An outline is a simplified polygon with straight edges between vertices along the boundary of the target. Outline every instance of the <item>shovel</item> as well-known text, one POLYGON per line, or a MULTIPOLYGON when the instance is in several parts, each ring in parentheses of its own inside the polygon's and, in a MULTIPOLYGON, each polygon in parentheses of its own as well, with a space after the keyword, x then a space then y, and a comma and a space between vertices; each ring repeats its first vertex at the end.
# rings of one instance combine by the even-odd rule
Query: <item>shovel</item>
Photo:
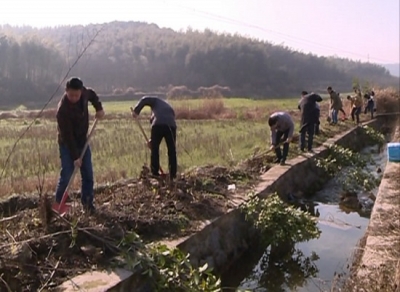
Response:
MULTIPOLYGON (((55 202, 52 206, 53 211, 57 213, 61 216, 63 216, 70 209, 70 205, 65 203, 69 197, 68 192, 69 189, 72 185, 75 177, 77 173, 80 168, 79 167, 75 167, 68 184, 63 195, 62 199, 60 203, 55 202)), ((83 159, 83 157, 88 147, 90 139, 93 133, 96 126, 98 120, 96 118, 88 135, 87 139, 79 159, 83 159)))
MULTIPOLYGON (((267 154, 268 154, 284 144, 288 142, 285 141, 282 141, 274 147, 269 149, 266 151, 262 153, 256 154, 258 155, 253 155, 252 158, 253 159, 261 157, 266 155, 267 154)), ((292 135, 292 140, 294 139, 298 139, 298 135, 294 135, 293 137, 292 135)))
MULTIPOLYGON (((149 144, 149 140, 140 122, 138 118, 135 118, 136 121, 145 139, 147 144, 149 144)), ((159 167, 160 173, 162 178, 165 178, 166 176, 166 175, 163 171, 161 166, 159 167)), ((130 109, 132 113, 133 114, 134 114, 134 110, 131 106, 130 109)))
POLYGON ((332 120, 331 116, 332 112, 332 111, 329 107, 328 111, 328 115, 326 119, 329 124, 332 120))

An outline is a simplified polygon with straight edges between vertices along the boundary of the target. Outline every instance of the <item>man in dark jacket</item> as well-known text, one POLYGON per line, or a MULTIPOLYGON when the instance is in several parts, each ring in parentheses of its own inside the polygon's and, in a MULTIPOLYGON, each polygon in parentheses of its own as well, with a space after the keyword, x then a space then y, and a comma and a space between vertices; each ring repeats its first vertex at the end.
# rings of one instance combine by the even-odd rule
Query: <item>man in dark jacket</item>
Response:
POLYGON ((289 144, 293 137, 294 128, 294 124, 292 119, 288 112, 274 112, 269 118, 268 123, 270 127, 271 136, 270 141, 271 139, 271 150, 275 148, 276 158, 277 156, 275 163, 279 163, 282 165, 284 165, 288 155, 289 149, 289 144), (281 141, 284 141, 283 150, 283 155, 279 145, 281 141))
MULTIPOLYGON (((320 121, 320 108, 319 103, 316 102, 316 115, 317 119, 316 122, 314 126, 314 133, 315 135, 319 135, 320 121)), ((306 91, 302 91, 301 96, 301 98, 298 104, 298 109, 301 110, 300 103, 304 96, 308 95, 308 92, 306 91)))
POLYGON ((299 107, 301 111, 301 117, 300 142, 300 147, 301 151, 305 151, 305 137, 308 133, 308 141, 307 145, 308 151, 312 151, 313 140, 315 128, 315 125, 318 121, 319 117, 317 105, 316 103, 323 101, 320 95, 312 93, 303 96, 303 97, 299 103, 299 107))
POLYGON ((169 167, 169 171, 171 180, 176 178, 177 170, 176 143, 176 131, 177 127, 175 119, 175 113, 171 105, 164 100, 157 97, 145 96, 135 105, 133 116, 137 118, 144 106, 150 106, 152 113, 150 121, 152 125, 151 130, 151 141, 149 146, 151 150, 151 171, 153 176, 159 176, 159 169, 160 165, 159 158, 159 150, 160 144, 163 138, 165 139, 168 151, 169 167))
POLYGON ((92 104, 96 111, 96 118, 101 119, 104 115, 103 107, 96 93, 91 89, 84 87, 82 81, 78 78, 71 78, 66 84, 65 93, 58 104, 57 114, 58 134, 58 140, 61 163, 61 170, 55 196, 57 203, 60 203, 75 167, 79 167, 82 179, 81 200, 83 207, 90 212, 96 211, 93 205, 93 189, 94 181, 90 147, 88 147, 82 159, 79 158, 86 142, 89 125, 89 120, 88 101, 92 104))

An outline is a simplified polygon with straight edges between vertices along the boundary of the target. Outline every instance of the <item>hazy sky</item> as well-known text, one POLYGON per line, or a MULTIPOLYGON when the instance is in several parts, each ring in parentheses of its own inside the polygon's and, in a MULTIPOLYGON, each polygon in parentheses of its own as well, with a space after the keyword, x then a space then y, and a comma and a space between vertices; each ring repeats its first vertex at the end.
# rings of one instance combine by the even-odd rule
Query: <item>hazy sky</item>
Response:
POLYGON ((237 33, 269 41, 276 44, 284 44, 292 48, 306 53, 310 52, 320 55, 334 55, 359 60, 377 63, 400 63, 399 0, 205 0, 49 0, 1 0, 0 24, 29 25, 38 27, 71 24, 83 24, 108 22, 116 20, 123 21, 142 21, 155 23, 162 27, 168 27, 177 30, 189 27, 202 30, 208 28, 215 31, 237 33))

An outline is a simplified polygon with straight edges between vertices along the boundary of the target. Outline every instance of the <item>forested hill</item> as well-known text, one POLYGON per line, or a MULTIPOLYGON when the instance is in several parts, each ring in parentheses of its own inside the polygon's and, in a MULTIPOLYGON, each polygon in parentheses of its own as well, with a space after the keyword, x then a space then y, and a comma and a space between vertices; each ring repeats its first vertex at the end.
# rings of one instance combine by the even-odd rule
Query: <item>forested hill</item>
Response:
POLYGON ((331 85, 342 91, 348 91, 351 87, 353 77, 383 85, 397 85, 399 79, 394 77, 382 66, 334 58, 328 58, 296 52, 288 48, 236 35, 217 34, 210 31, 200 32, 196 31, 178 32, 151 24, 135 22, 114 22, 103 25, 73 26, 65 26, 53 28, 36 29, 29 27, 0 26, 0 105, 9 104, 27 104, 46 101, 69 66, 101 26, 102 30, 88 50, 79 61, 70 75, 79 75, 86 84, 102 94, 122 94, 136 92, 158 92, 174 94, 191 90, 194 96, 206 88, 216 85, 225 87, 225 94, 253 97, 274 97, 297 94, 302 90, 325 90, 326 86, 331 85))

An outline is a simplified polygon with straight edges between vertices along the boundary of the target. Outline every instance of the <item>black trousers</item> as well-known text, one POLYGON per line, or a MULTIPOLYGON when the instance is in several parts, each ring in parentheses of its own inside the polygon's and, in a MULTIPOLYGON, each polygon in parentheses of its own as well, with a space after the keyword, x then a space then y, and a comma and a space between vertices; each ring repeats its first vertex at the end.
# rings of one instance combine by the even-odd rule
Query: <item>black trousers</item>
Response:
POLYGON ((159 161, 159 150, 161 142, 163 138, 165 139, 168 151, 169 169, 169 173, 171 178, 176 178, 177 170, 176 144, 176 128, 171 127, 167 125, 154 125, 151 129, 151 171, 153 175, 159 175, 160 162, 159 161))
POLYGON ((313 141, 315 128, 315 124, 313 123, 309 123, 307 124, 301 128, 300 133, 300 140, 299 138, 300 145, 299 145, 301 150, 304 151, 306 142, 306 134, 308 135, 307 148, 310 152, 312 149, 313 141))
POLYGON ((314 133, 315 135, 319 135, 320 121, 320 111, 318 108, 317 113, 317 120, 315 124, 314 125, 314 133))
POLYGON ((365 107, 364 114, 367 114, 369 110, 371 117, 372 120, 374 117, 374 102, 370 100, 369 100, 366 106, 365 107))
POLYGON ((317 123, 314 124, 314 135, 319 135, 320 131, 320 122, 318 119, 317 123))
MULTIPOLYGON (((286 160, 289 150, 289 143, 284 143, 283 146, 283 154, 282 154, 280 146, 276 148, 275 147, 275 151, 277 159, 282 160, 286 160)), ((276 130, 276 145, 280 145, 278 144, 282 141, 288 140, 287 139, 289 135, 289 130, 284 131, 284 132, 278 130, 277 132, 276 130)))
POLYGON ((357 124, 360 123, 359 114, 360 116, 361 110, 361 106, 359 107, 353 107, 351 112, 352 120, 355 121, 356 119, 357 124))

